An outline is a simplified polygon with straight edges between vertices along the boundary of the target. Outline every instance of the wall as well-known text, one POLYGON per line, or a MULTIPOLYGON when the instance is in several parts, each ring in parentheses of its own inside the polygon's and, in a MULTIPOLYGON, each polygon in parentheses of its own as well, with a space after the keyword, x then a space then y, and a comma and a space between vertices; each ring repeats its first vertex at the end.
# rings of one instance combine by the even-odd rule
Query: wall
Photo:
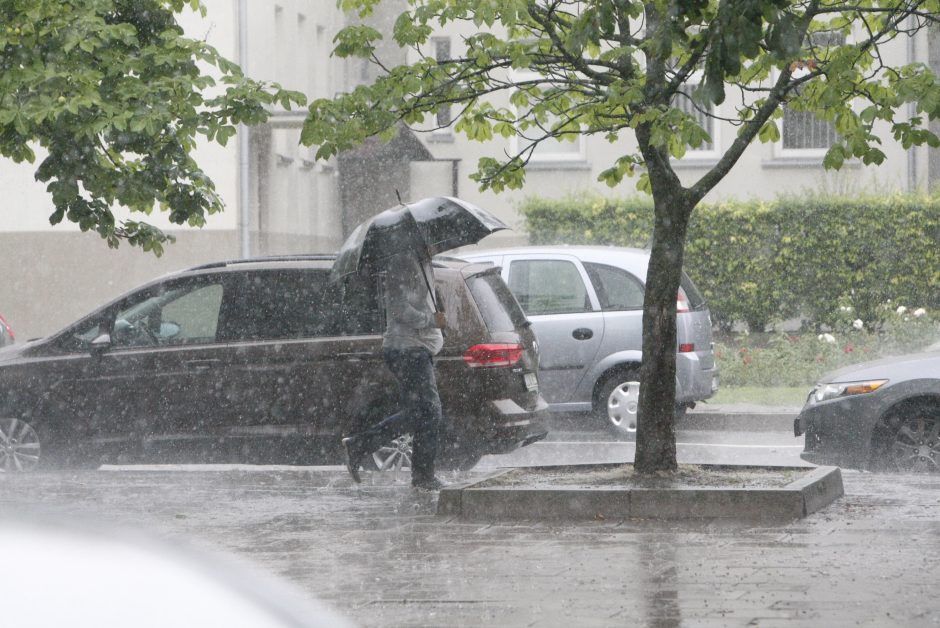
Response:
POLYGON ((173 233, 179 238, 177 244, 169 247, 161 259, 127 246, 112 250, 96 234, 73 231, 49 232, 28 231, 0 233, 0 311, 14 330, 18 341, 52 333, 122 293, 161 275, 205 262, 237 257, 237 234, 230 230, 187 231, 173 233))

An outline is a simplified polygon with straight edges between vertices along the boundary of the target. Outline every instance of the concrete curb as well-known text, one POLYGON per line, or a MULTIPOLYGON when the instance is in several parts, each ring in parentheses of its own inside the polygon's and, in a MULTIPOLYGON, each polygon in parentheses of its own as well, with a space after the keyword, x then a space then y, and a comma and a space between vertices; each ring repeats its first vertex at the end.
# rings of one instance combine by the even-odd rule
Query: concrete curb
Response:
POLYGON ((613 520, 635 518, 674 519, 694 519, 711 518, 753 520, 774 520, 802 518, 823 508, 844 494, 841 472, 837 467, 822 466, 811 469, 785 467, 807 474, 782 488, 713 488, 709 487, 664 489, 604 487, 590 488, 562 488, 486 487, 486 483, 512 470, 501 471, 474 482, 445 488, 439 493, 437 515, 473 520, 613 520))
POLYGON ((731 431, 792 432, 794 420, 799 415, 799 410, 767 412, 724 410, 713 410, 691 411, 677 421, 677 429, 684 430, 710 430, 731 431))

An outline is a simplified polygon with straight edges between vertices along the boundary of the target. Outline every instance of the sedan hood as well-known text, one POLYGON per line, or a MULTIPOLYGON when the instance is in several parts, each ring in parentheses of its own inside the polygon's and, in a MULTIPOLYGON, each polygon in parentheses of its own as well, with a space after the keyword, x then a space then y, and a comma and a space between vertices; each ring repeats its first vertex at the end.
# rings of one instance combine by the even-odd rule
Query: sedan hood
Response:
POLYGON ((926 377, 936 378, 940 377, 940 352, 931 352, 905 355, 885 358, 879 360, 852 365, 829 373, 818 380, 824 383, 840 383, 873 379, 888 379, 893 381, 919 379, 926 377))

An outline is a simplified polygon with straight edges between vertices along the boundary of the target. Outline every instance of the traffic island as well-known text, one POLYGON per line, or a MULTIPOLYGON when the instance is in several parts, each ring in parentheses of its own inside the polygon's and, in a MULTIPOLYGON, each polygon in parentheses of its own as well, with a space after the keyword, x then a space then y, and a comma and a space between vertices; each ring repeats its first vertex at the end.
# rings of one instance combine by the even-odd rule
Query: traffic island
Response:
POLYGON ((497 472, 481 480, 448 487, 440 492, 437 508, 438 515, 474 520, 588 520, 653 519, 728 519, 773 520, 802 518, 827 506, 844 494, 840 470, 836 467, 753 467, 698 465, 683 465, 674 473, 651 476, 635 475, 632 465, 612 465, 585 465, 519 468, 497 472))

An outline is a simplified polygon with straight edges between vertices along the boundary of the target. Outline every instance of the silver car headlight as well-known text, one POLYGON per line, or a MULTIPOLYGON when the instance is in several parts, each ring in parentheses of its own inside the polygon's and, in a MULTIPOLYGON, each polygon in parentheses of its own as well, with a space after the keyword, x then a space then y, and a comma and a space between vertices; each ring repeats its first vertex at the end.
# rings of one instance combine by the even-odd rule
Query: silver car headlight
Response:
POLYGON ((855 382, 835 383, 828 383, 818 384, 814 389, 812 395, 817 403, 837 398, 870 393, 878 389, 887 383, 888 379, 880 379, 876 380, 868 380, 855 382))

